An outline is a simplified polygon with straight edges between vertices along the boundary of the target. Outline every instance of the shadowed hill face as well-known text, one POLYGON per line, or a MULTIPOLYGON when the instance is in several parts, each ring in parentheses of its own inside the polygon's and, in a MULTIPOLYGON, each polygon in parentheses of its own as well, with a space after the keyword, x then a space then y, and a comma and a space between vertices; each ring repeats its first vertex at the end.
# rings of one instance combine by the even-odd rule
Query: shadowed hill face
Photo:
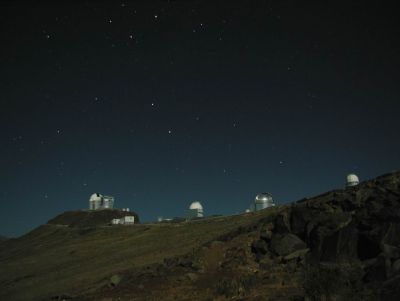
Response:
POLYGON ((235 216, 214 218, 174 224, 138 225, 123 227, 81 227, 78 221, 75 227, 64 227, 62 221, 71 220, 68 214, 60 215, 49 224, 42 226, 20 238, 4 242, 0 248, 0 300, 47 300, 63 294, 72 296, 74 300, 228 300, 234 298, 248 300, 303 300, 306 296, 321 300, 400 300, 400 294, 400 198, 400 173, 392 173, 344 190, 337 190, 292 204, 235 216))
POLYGON ((111 209, 103 209, 105 210, 87 211, 72 211, 63 213, 52 219, 48 221, 48 224, 57 225, 67 225, 73 227, 85 227, 98 226, 110 224, 112 219, 119 218, 126 216, 135 216, 135 223, 139 223, 139 216, 134 212, 128 212, 119 210, 111 209))

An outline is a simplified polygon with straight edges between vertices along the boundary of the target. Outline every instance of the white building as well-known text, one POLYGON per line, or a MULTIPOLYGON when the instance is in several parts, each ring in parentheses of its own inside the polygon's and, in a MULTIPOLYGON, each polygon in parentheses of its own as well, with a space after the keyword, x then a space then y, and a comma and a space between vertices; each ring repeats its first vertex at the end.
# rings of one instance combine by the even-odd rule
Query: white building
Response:
POLYGON ((357 175, 353 174, 348 174, 346 180, 347 180, 346 183, 346 187, 350 187, 355 186, 359 184, 359 179, 357 175))
POLYGON ((112 219, 111 223, 112 225, 116 225, 121 224, 121 219, 112 219))
POLYGON ((89 200, 89 209, 92 210, 108 209, 112 209, 114 206, 114 197, 110 196, 104 196, 99 193, 96 193, 92 194, 89 200))
POLYGON ((199 201, 194 201, 196 202, 192 202, 188 210, 188 218, 204 217, 203 207, 199 201))
POLYGON ((112 219, 111 224, 114 225, 131 225, 135 223, 135 216, 125 216, 121 218, 118 218, 112 219))
POLYGON ((255 211, 261 210, 267 208, 275 206, 272 196, 270 193, 259 193, 255 198, 254 207, 255 211))
POLYGON ((123 216, 125 217, 121 218, 121 224, 127 225, 134 224, 135 222, 135 217, 133 216, 123 216))

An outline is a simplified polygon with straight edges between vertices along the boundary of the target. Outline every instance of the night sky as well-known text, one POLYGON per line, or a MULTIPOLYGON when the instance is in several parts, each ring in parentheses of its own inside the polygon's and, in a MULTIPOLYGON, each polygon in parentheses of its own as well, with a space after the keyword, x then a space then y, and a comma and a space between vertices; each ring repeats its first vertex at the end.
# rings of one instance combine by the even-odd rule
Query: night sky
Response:
POLYGON ((85 1, 79 4, 32 3, 13 1, 0 3, 0 117, 1 133, 0 168, 0 235, 19 236, 65 211, 87 208, 89 196, 94 192, 115 196, 116 207, 130 207, 145 221, 182 216, 192 200, 201 200, 206 214, 235 214, 245 211, 258 192, 271 192, 278 205, 344 186, 346 174, 356 172, 362 181, 400 168, 399 114, 399 31, 397 11, 382 1, 280 1, 142 1, 101 4, 85 1))

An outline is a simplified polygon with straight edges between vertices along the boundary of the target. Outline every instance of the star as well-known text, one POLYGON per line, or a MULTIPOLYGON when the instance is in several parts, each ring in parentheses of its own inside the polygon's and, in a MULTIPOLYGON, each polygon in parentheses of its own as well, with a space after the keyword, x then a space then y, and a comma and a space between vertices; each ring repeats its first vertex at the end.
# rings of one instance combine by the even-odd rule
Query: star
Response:
POLYGON ((168 130, 168 134, 172 134, 172 131, 170 130, 168 130))

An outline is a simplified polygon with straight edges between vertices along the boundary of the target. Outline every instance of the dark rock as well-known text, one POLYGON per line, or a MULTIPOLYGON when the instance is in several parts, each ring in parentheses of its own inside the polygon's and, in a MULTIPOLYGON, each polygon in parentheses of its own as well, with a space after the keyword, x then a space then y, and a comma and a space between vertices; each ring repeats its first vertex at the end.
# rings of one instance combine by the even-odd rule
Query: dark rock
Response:
POLYGON ((314 260, 328 261, 349 259, 357 257, 357 245, 358 231, 353 221, 352 223, 352 217, 350 213, 336 212, 329 214, 325 213, 313 221, 308 226, 308 239, 314 260))
POLYGON ((184 258, 180 258, 178 262, 178 265, 182 267, 186 267, 189 268, 193 266, 193 260, 191 258, 187 257, 182 257, 184 258))
POLYGON ((353 259, 357 258, 357 231, 354 225, 350 224, 350 225, 340 229, 331 235, 323 238, 321 247, 320 260, 323 261, 332 261, 353 259))
POLYGON ((276 217, 274 227, 274 233, 282 234, 289 233, 290 231, 290 212, 284 211, 286 212, 283 212, 276 217))
POLYGON ((381 251, 379 242, 375 241, 368 233, 360 233, 358 237, 358 244, 357 248, 358 258, 363 261, 366 260, 377 257, 378 255, 381 251))
POLYGON ((270 249, 277 255, 282 256, 286 256, 298 250, 304 249, 308 247, 307 246, 304 241, 303 241, 297 236, 293 234, 287 234, 281 235, 277 234, 273 236, 273 237, 270 244, 270 249))
POLYGON ((384 282, 382 286, 381 293, 381 300, 389 300, 387 301, 396 300, 400 300, 400 275, 397 275, 397 276, 390 279, 384 282))
MULTIPOLYGON (((400 247, 400 234, 399 236, 400 230, 400 222, 398 223, 394 223, 392 222, 387 225, 387 229, 385 232, 383 240, 384 243, 387 244, 398 247, 400 247)), ((398 216, 400 219, 400 212, 398 216)))
POLYGON ((400 249, 396 247, 383 243, 382 246, 382 250, 386 258, 394 259, 398 259, 400 256, 400 249))
POLYGON ((311 249, 308 248, 304 249, 298 250, 285 256, 284 259, 285 261, 289 261, 293 259, 304 259, 306 255, 310 250, 311 249))
POLYGON ((264 255, 268 253, 269 249, 268 244, 263 240, 257 240, 252 243, 251 250, 256 256, 256 257, 258 260, 264 255))
POLYGON ((387 279, 387 275, 389 271, 390 267, 390 261, 386 260, 386 259, 383 255, 379 255, 375 260, 373 260, 371 264, 365 268, 366 272, 366 273, 363 279, 366 282, 383 281, 387 279))
POLYGON ((309 222, 314 216, 315 212, 311 209, 304 206, 302 206, 292 207, 290 221, 290 226, 292 233, 304 240, 306 239, 306 226, 309 222))
POLYGON ((266 241, 267 242, 269 242, 271 239, 273 235, 273 232, 269 230, 265 229, 263 229, 260 234, 260 238, 266 241))
POLYGON ((397 259, 397 260, 393 262, 392 267, 392 272, 395 273, 395 274, 400 272, 400 259, 397 259))
POLYGON ((260 238, 268 242, 271 240, 273 234, 274 224, 270 222, 263 225, 260 231, 260 238))

